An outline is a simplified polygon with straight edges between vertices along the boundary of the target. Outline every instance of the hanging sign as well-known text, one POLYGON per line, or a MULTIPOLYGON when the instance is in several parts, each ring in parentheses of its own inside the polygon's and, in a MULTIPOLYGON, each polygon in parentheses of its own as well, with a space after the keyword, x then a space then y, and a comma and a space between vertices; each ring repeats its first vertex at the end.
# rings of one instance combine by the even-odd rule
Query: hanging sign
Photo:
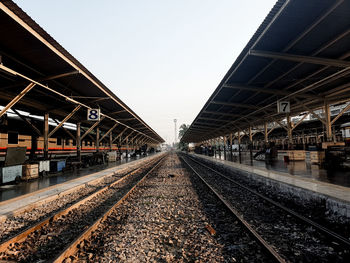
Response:
POLYGON ((88 109, 87 112, 87 120, 90 121, 99 121, 100 119, 100 109, 88 109))
POLYGON ((277 112, 280 113, 290 113, 290 101, 277 101, 277 112))

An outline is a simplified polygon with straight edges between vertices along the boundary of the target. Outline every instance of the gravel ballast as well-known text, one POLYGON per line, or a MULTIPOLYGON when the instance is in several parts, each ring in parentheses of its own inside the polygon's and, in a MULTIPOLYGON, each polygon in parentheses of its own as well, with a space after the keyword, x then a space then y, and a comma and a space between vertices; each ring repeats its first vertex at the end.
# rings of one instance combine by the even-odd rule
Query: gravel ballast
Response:
POLYGON ((74 258, 69 258, 66 262, 76 261, 97 262, 269 262, 269 258, 265 254, 260 247, 220 202, 209 191, 198 178, 186 169, 175 154, 171 154, 159 168, 149 176, 145 182, 117 209, 103 223, 95 232, 90 239, 84 242, 74 258))

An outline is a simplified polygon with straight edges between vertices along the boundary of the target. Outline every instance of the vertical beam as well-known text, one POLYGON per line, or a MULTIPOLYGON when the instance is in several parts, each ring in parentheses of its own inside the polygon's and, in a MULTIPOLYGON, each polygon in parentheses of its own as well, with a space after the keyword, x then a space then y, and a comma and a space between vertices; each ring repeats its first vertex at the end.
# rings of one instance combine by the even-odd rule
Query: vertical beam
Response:
POLYGON ((224 160, 226 160, 226 147, 227 139, 226 141, 226 136, 225 134, 223 138, 224 148, 224 160))
POLYGON ((109 137, 109 143, 110 151, 112 151, 113 141, 113 133, 111 130, 109 137))
POLYGON ((265 122, 264 125, 264 141, 266 145, 268 142, 268 135, 267 122, 265 122))
POLYGON ((328 141, 332 141, 332 125, 330 113, 330 106, 327 100, 325 100, 324 103, 324 111, 325 117, 326 135, 326 140, 328 141))
POLYGON ((230 133, 230 157, 232 162, 233 158, 232 145, 233 136, 232 138, 232 133, 230 133))
POLYGON ((238 145, 239 157, 239 161, 241 164, 241 146, 240 148, 241 144, 241 138, 240 131, 238 131, 238 145))
POLYGON ((100 142, 99 138, 100 136, 100 131, 98 126, 96 129, 96 152, 99 152, 100 148, 99 146, 100 142))
POLYGON ((249 130, 249 140, 251 144, 253 141, 252 127, 250 125, 249 130))
POLYGON ((126 137, 126 157, 128 157, 129 147, 129 139, 130 138, 126 137))
POLYGON ((292 136, 292 132, 293 130, 292 125, 291 118, 290 114, 287 114, 287 127, 288 141, 289 149, 290 149, 293 143, 292 136))
POLYGON ((253 160, 253 152, 252 154, 253 146, 253 139, 252 128, 250 125, 249 130, 249 134, 250 148, 249 146, 250 150, 250 157, 252 163, 253 160))
POLYGON ((43 132, 44 138, 44 158, 47 159, 48 159, 48 147, 49 141, 48 142, 49 135, 48 137, 49 129, 49 122, 48 124, 49 118, 49 113, 45 113, 44 116, 44 134, 43 132))
POLYGON ((80 163, 81 160, 81 138, 80 140, 81 134, 81 124, 79 121, 76 125, 76 144, 77 154, 77 158, 80 163))

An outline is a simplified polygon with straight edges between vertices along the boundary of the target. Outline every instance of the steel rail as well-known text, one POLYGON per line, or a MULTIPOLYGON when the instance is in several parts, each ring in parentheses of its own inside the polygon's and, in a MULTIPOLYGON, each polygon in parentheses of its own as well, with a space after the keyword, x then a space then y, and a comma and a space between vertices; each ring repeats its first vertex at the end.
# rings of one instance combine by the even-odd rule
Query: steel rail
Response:
POLYGON ((309 224, 318 230, 338 241, 342 243, 343 245, 350 246, 350 240, 319 224, 307 218, 288 208, 259 193, 254 190, 253 190, 248 187, 241 184, 230 178, 210 167, 188 156, 186 156, 190 159, 200 165, 208 169, 224 178, 238 186, 254 194, 264 200, 283 210, 289 214, 300 220, 305 223, 309 224))
POLYGON ((74 255, 77 251, 80 243, 91 236, 93 232, 94 231, 98 228, 100 224, 102 224, 105 219, 117 208, 122 204, 125 199, 129 197, 132 192, 145 180, 147 176, 155 170, 162 162, 166 157, 168 155, 164 155, 164 156, 157 160, 155 166, 144 175, 127 193, 114 204, 100 217, 87 229, 78 237, 72 242, 54 259, 50 262, 57 263, 62 262, 67 258, 74 255))
MULTIPOLYGON (((140 167, 134 169, 126 174, 121 178, 113 182, 108 184, 102 188, 88 196, 74 203, 70 206, 60 210, 49 216, 41 220, 33 226, 31 226, 21 231, 20 233, 13 236, 0 243, 0 252, 6 252, 7 248, 12 244, 21 242, 29 235, 35 231, 43 227, 62 216, 67 214, 74 209, 87 202, 98 195, 104 192, 110 188, 122 182, 136 173, 144 167, 140 167)), ((158 158, 156 161, 150 161, 145 164, 146 165, 157 162, 158 158)))
POLYGON ((217 197, 232 213, 241 223, 249 232, 263 247, 277 262, 284 263, 287 261, 281 257, 275 250, 275 249, 266 242, 252 227, 247 221, 242 218, 244 217, 240 215, 236 209, 232 207, 230 203, 211 186, 194 168, 187 162, 183 156, 181 156, 181 158, 188 166, 203 182, 217 197))

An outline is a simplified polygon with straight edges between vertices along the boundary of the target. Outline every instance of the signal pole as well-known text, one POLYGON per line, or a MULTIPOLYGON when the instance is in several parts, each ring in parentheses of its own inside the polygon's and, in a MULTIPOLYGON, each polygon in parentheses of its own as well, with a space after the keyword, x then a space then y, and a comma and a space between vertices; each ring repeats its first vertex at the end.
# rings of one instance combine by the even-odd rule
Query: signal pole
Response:
POLYGON ((177 119, 174 119, 175 130, 174 131, 175 135, 174 133, 175 136, 174 137, 174 147, 177 141, 177 119))

